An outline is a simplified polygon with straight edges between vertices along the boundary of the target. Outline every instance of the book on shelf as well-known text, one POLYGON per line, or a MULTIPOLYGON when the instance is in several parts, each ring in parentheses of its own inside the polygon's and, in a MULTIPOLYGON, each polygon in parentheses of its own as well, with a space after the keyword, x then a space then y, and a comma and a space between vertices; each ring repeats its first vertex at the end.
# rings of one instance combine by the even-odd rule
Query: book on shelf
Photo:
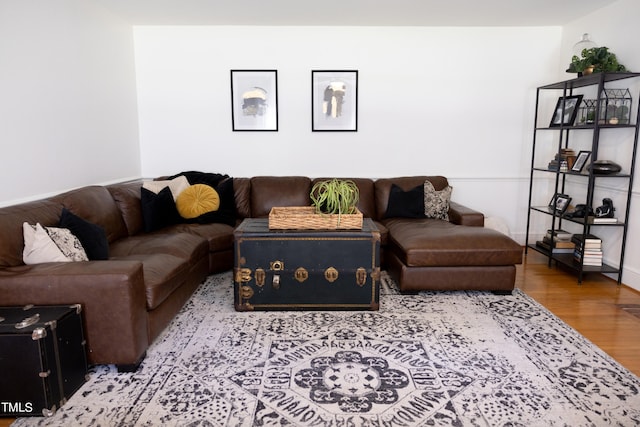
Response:
POLYGON ((571 240, 575 245, 574 258, 576 262, 580 263, 584 266, 602 266, 603 262, 602 240, 596 236, 591 234, 584 235, 580 234, 575 234, 571 240))
POLYGON ((583 247, 576 246, 575 248, 575 252, 578 253, 582 254, 595 256, 597 255, 601 255, 603 252, 601 247, 585 248, 581 248, 583 247))
POLYGON ((603 253, 602 251, 599 251, 595 252, 582 252, 580 255, 585 259, 589 258, 592 259, 602 259, 603 255, 603 253))
POLYGON ((568 249, 573 250, 575 247, 575 243, 572 242, 567 240, 558 240, 552 241, 552 239, 547 236, 543 236, 542 242, 550 248, 553 247, 555 252, 561 249, 568 249))
POLYGON ((537 240, 536 245, 546 251, 550 251, 553 253, 566 253, 570 254, 574 252, 575 248, 575 244, 570 247, 561 247, 557 246, 557 244, 552 246, 548 240, 547 242, 544 238, 542 241, 538 241, 537 240))
POLYGON ((602 256, 603 252, 601 248, 585 248, 575 247, 574 252, 578 255, 583 256, 602 256))
MULTIPOLYGON (((575 243, 570 241, 556 241, 553 243, 553 247, 557 249, 571 249, 575 248, 575 243)), ((544 242, 551 243, 548 241, 543 239, 544 242)))
POLYGON ((602 248, 603 247, 599 244, 594 244, 587 244, 584 246, 582 246, 576 245, 576 250, 581 251, 579 252, 586 251, 600 251, 602 248))
POLYGON ((602 266, 603 262, 602 253, 598 256, 589 256, 581 254, 575 251, 574 256, 574 260, 579 263, 582 262, 583 265, 594 266, 602 266))
POLYGON ((553 230, 549 229, 548 231, 547 229, 546 237, 549 239, 553 238, 554 241, 570 241, 572 237, 572 234, 564 230, 559 229, 557 230, 553 230))
POLYGON ((580 234, 574 234, 571 239, 577 246, 584 247, 588 247, 585 245, 594 245, 601 246, 602 240, 596 236, 592 234, 588 234, 584 235, 580 234))
POLYGON ((605 218, 603 217, 601 218, 590 216, 587 219, 587 223, 592 224, 614 224, 618 223, 618 219, 616 218, 605 218))

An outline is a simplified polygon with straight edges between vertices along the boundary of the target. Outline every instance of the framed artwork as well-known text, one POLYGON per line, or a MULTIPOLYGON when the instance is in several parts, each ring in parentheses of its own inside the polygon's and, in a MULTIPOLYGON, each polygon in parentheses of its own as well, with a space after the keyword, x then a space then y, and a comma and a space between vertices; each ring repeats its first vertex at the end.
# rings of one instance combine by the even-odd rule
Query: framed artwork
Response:
POLYGON ((580 151, 571 169, 571 171, 576 172, 581 172, 585 165, 591 153, 591 151, 580 151))
POLYGON ((277 70, 231 70, 232 131, 278 131, 278 108, 277 85, 277 70))
POLYGON ((553 210, 555 206, 555 212, 559 214, 563 214, 569 206, 571 199, 571 197, 565 194, 556 193, 552 198, 549 204, 549 208, 553 210))
POLYGON ((551 122, 549 127, 572 126, 575 120, 578 111, 578 107, 582 101, 583 95, 576 95, 574 96, 560 97, 557 102, 551 122))
POLYGON ((312 75, 312 131, 357 131, 358 83, 358 70, 313 70, 312 75))

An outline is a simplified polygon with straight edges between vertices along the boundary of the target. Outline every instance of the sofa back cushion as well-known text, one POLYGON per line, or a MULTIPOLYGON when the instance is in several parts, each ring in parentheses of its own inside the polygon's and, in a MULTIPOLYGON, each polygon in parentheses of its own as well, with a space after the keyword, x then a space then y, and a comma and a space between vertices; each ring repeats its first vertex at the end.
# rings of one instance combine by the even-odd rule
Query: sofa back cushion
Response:
POLYGON ((142 232, 144 225, 141 204, 141 193, 142 181, 136 181, 134 182, 111 185, 107 187, 119 209, 128 231, 128 235, 135 235, 142 232))
POLYGON ((101 226, 105 231, 109 243, 128 235, 128 231, 117 204, 106 187, 100 186, 87 186, 55 196, 54 200, 61 202, 69 211, 88 222, 101 226))
POLYGON ((234 178, 233 182, 234 194, 234 198, 236 209, 236 214, 238 219, 242 219, 251 217, 251 178, 234 178))
POLYGON ((58 223, 63 207, 61 203, 48 199, 36 201, 0 208, 0 268, 23 265, 23 251, 24 247, 23 228, 22 224, 26 222, 33 225, 39 223, 43 226, 55 227, 58 223))
MULTIPOLYGON (((364 217, 371 218, 375 218, 376 209, 375 207, 374 180, 367 178, 339 178, 337 179, 349 180, 353 181, 359 189, 359 201, 357 206, 361 213, 362 212, 364 217)), ((315 178, 312 182, 312 187, 317 182, 334 178, 315 178)))
POLYGON ((251 177, 251 217, 256 218, 267 217, 272 207, 305 206, 309 206, 311 202, 309 195, 311 187, 311 181, 309 177, 293 176, 280 177, 268 176, 251 177))
POLYGON ((426 180, 429 180, 433 185, 436 191, 439 191, 448 186, 447 178, 443 176, 413 176, 409 177, 383 178, 374 181, 375 193, 376 215, 375 219, 380 220, 384 218, 387 211, 389 196, 393 183, 404 191, 408 191, 418 186, 422 186, 426 180))

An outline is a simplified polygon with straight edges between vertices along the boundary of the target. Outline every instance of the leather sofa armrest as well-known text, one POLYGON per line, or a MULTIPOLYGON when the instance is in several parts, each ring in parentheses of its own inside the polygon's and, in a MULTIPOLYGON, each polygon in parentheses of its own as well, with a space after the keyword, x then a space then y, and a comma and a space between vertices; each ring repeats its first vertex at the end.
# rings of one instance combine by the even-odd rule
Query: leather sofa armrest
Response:
POLYGON ((467 207, 455 202, 451 201, 450 203, 449 216, 449 222, 460 225, 483 227, 484 225, 484 215, 480 212, 467 207))
POLYGON ((60 263, 49 263, 12 267, 0 270, 0 305, 4 306, 81 304, 85 328, 89 361, 95 364, 136 364, 144 354, 148 346, 147 317, 144 277, 141 262, 126 260, 97 261, 60 263))

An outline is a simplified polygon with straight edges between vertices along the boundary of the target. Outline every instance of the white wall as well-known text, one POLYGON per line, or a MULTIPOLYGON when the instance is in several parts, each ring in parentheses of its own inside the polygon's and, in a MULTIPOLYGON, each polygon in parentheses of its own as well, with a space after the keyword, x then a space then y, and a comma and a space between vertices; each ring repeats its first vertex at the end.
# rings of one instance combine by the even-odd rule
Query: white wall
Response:
POLYGON ((454 187, 453 199, 491 215, 505 219, 517 235, 526 223, 526 195, 520 191, 528 178, 535 87, 547 81, 557 71, 561 28, 479 28, 253 27, 144 27, 134 27, 143 176, 156 176, 191 169, 221 172, 234 176, 281 175, 377 177, 422 174, 441 174, 449 177, 454 187), (278 69, 279 132, 233 132, 231 122, 230 69, 278 69), (311 132, 311 69, 357 69, 359 74, 358 132, 311 132))
MULTIPOLYGON (((630 71, 640 72, 640 52, 637 41, 640 37, 640 27, 636 21, 640 13, 640 3, 636 0, 620 0, 583 18, 567 24, 563 28, 562 47, 566 64, 568 64, 572 45, 578 41, 583 33, 590 33, 592 39, 600 46, 607 46, 630 71)), ((634 185, 628 231, 622 282, 640 291, 640 174, 636 163, 634 185)), ((628 133, 624 134, 617 130, 614 134, 609 133, 605 135, 608 139, 615 139, 609 145, 605 156, 600 158, 609 158, 623 165, 628 164, 627 160, 628 152, 624 151, 633 142, 628 133)), ((620 240, 620 231, 602 227, 591 230, 605 240, 605 261, 618 267, 616 250, 620 240), (614 255, 607 257, 608 252, 614 255)), ((599 187, 596 193, 599 202, 604 197, 611 197, 620 209, 624 208, 622 202, 626 196, 624 192, 626 183, 619 183, 614 180, 598 181, 599 187)), ((634 108, 637 107, 640 95, 640 79, 635 79, 635 85, 631 86, 634 108)), ((631 82, 626 81, 616 87, 627 87, 631 82)))
POLYGON ((105 11, 82 0, 58 0, 54 2, 39 2, 20 0, 3 0, 0 4, 0 167, 0 205, 7 205, 84 185, 114 181, 140 176, 140 159, 138 141, 135 76, 132 28, 105 11))

